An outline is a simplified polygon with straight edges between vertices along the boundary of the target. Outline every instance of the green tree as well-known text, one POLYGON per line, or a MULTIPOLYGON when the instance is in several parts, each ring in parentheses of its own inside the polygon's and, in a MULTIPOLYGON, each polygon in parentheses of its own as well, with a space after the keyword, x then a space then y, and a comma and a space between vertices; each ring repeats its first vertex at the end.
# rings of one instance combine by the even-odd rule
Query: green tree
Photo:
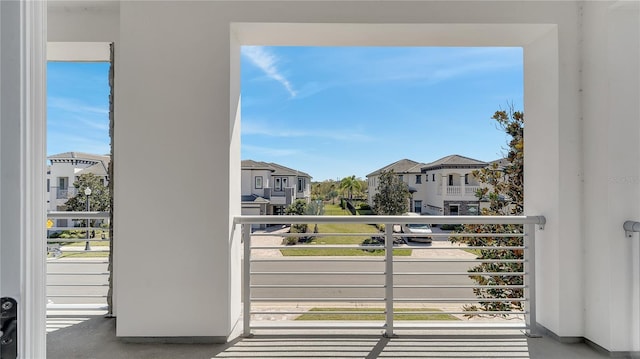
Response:
MULTIPOLYGON (((497 111, 492 117, 510 137, 508 144, 508 152, 505 159, 499 163, 495 162, 490 166, 473 172, 478 181, 486 185, 475 193, 480 200, 489 201, 489 207, 482 209, 481 215, 521 215, 523 211, 523 190, 524 116, 522 112, 515 111, 511 107, 509 111, 497 111)), ((482 301, 483 298, 522 298, 524 294, 522 288, 505 288, 505 286, 523 286, 523 277, 519 275, 502 275, 492 276, 482 275, 483 272, 523 272, 523 263, 494 262, 492 263, 480 263, 468 271, 474 273, 470 276, 478 285, 487 286, 495 286, 495 288, 474 288, 475 295, 480 298, 479 305, 468 305, 463 308, 468 311, 486 311, 488 315, 493 311, 519 311, 523 309, 523 303, 517 300, 500 302, 482 301)), ((470 246, 495 246, 499 247, 512 246, 523 247, 523 237, 452 237, 451 242, 464 243, 470 246)), ((466 224, 460 232, 471 233, 523 233, 522 225, 486 225, 466 224)), ((478 259, 495 259, 522 260, 525 253, 521 250, 497 249, 483 249, 479 251, 478 259)), ((478 314, 468 314, 469 318, 478 314)))
POLYGON ((87 195, 84 193, 86 188, 92 189, 89 197, 90 211, 110 211, 110 193, 108 187, 105 186, 102 178, 91 173, 87 173, 80 175, 73 185, 75 188, 77 194, 65 203, 67 211, 86 211, 87 201, 87 195))
POLYGON ((359 191, 362 189, 362 185, 360 180, 355 177, 357 176, 353 175, 348 177, 343 178, 340 182, 340 189, 344 192, 342 193, 347 193, 349 199, 353 199, 353 194, 355 191, 359 191))
POLYGON ((373 209, 379 215, 401 215, 406 212, 408 212, 410 193, 407 184, 400 180, 393 170, 391 171, 385 171, 381 172, 377 189, 378 193, 376 193, 373 199, 374 206, 373 209))
MULTIPOLYGON (((290 205, 285 209, 285 215, 304 215, 307 213, 308 205, 306 201, 301 199, 299 199, 290 205)), ((291 233, 306 233, 308 225, 306 224, 295 224, 291 226, 291 233)))

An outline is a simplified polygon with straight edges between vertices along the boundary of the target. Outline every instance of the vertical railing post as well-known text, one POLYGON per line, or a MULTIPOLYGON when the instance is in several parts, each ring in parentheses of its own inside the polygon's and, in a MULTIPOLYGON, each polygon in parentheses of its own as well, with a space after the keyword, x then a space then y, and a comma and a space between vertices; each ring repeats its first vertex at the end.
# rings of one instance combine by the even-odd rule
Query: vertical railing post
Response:
POLYGON ((242 224, 242 239, 244 247, 243 262, 243 305, 243 334, 245 338, 251 336, 251 329, 250 325, 251 321, 251 278, 251 224, 242 224))
POLYGON ((386 312, 385 321, 385 337, 392 337, 394 332, 393 313, 394 292, 393 281, 393 223, 386 223, 385 226, 385 314, 386 312))
POLYGON ((523 267, 524 277, 524 283, 525 287, 524 292, 524 297, 528 299, 525 302, 525 320, 527 328, 526 331, 526 335, 530 337, 538 337, 537 329, 536 308, 536 293, 535 288, 536 284, 535 271, 535 224, 524 224, 524 263, 523 267))

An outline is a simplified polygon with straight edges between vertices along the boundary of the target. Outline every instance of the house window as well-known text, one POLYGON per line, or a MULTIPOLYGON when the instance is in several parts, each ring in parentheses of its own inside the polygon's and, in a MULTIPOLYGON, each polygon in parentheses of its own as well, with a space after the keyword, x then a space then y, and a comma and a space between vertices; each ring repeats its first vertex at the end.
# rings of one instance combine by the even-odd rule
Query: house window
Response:
POLYGON ((57 199, 67 199, 69 194, 68 185, 69 184, 68 177, 58 177, 58 186, 56 196, 57 199))
POLYGON ((403 181, 404 176, 401 174, 402 175, 398 175, 399 180, 402 181, 403 181))
POLYGON ((435 174, 432 174, 432 181, 436 182, 435 181, 435 174))
POLYGON ((422 213, 422 202, 421 200, 417 200, 415 201, 414 202, 414 212, 417 213, 422 213))
POLYGON ((263 187, 263 177, 261 176, 256 176, 255 179, 255 189, 262 189, 263 187))
POLYGON ((47 179, 46 184, 47 192, 50 192, 50 179, 47 179))
POLYGON ((453 175, 448 175, 448 184, 449 186, 453 186, 453 175))
POLYGON ((298 192, 303 192, 305 187, 305 182, 304 178, 298 178, 298 192))
POLYGON ((471 215, 479 215, 479 206, 475 204, 471 205, 468 205, 468 214, 471 215))
POLYGON ((465 184, 469 184, 469 174, 465 174, 465 184))
POLYGON ((453 205, 450 205, 449 208, 449 215, 455 216, 459 215, 459 205, 457 204, 453 205))
POLYGON ((415 183, 417 184, 421 184, 422 183, 421 178, 422 178, 421 175, 416 175, 415 183))
POLYGON ((286 177, 275 177, 274 180, 274 190, 277 191, 283 191, 287 186, 288 178, 286 177))

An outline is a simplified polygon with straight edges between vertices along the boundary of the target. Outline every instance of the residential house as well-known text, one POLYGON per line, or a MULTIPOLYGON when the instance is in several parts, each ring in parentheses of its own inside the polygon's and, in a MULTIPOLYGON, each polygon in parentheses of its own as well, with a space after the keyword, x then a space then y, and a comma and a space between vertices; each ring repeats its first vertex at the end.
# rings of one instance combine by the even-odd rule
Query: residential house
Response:
POLYGON ((459 155, 451 155, 426 164, 407 159, 400 160, 375 171, 367 175, 369 186, 369 192, 368 203, 373 206, 373 198, 377 192, 377 187, 379 183, 379 175, 384 171, 394 171, 402 181, 407 184, 411 195, 409 206, 411 212, 434 215, 474 215, 479 214, 480 202, 475 195, 480 185, 472 173, 473 171, 487 166, 487 163, 459 155))
MULTIPOLYGON (((421 166, 424 164, 408 159, 402 159, 397 161, 366 175, 368 183, 368 204, 373 207, 373 199, 378 192, 379 178, 381 173, 392 171, 396 173, 401 180, 409 185, 409 190, 413 193, 422 191, 422 179, 423 175, 421 171, 421 166)), ((410 209, 414 209, 414 205, 410 205, 410 209)), ((422 213, 420 209, 417 213, 422 213)))
MULTIPOLYGON (((65 203, 77 194, 77 190, 74 186, 74 183, 81 174, 91 173, 99 177, 104 185, 107 185, 109 180, 108 173, 110 158, 108 155, 100 155, 75 152, 66 152, 49 156, 47 158, 50 163, 47 168, 46 186, 47 194, 47 211, 61 211, 66 210, 65 203)), ((63 227, 67 225, 65 220, 59 219, 57 225, 63 227)))
POLYGON ((477 190, 482 186, 473 175, 473 171, 486 167, 488 163, 467 157, 453 154, 424 165, 421 168, 424 184, 424 192, 414 194, 414 202, 421 202, 414 206, 416 212, 424 214, 441 215, 479 215, 480 202, 476 195, 477 190))
POLYGON ((242 215, 279 215, 284 214, 286 207, 293 203, 298 199, 302 199, 309 202, 311 193, 311 176, 307 173, 292 169, 275 163, 271 163, 248 160, 243 160, 241 164, 241 177, 242 215))

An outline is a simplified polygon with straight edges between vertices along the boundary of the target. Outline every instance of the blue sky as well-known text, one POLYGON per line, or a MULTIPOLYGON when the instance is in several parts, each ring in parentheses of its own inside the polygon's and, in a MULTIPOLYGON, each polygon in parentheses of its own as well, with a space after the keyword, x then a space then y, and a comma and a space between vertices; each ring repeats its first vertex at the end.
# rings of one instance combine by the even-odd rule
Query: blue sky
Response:
POLYGON ((109 154, 109 137, 108 100, 109 92, 108 79, 109 63, 83 63, 49 62, 47 69, 47 155, 74 151, 95 154, 109 154))
MULTIPOLYGON (((450 154, 458 154, 486 161, 501 157, 507 140, 504 134, 490 118, 495 111, 512 105, 522 111, 523 93, 523 57, 521 48, 313 47, 244 47, 241 57, 242 125, 242 159, 273 162, 309 173, 315 180, 336 179, 352 175, 364 178, 366 174, 400 159, 407 158, 420 162, 429 162, 450 154)), ((48 63, 48 155, 71 151, 105 154, 109 152, 108 123, 108 63, 48 63)))
POLYGON ((407 158, 420 162, 429 162, 451 154, 458 154, 486 161, 499 159, 506 145, 506 137, 490 118, 495 111, 513 104, 516 109, 522 110, 523 96, 523 56, 521 48, 337 47, 243 47, 241 61, 242 115, 242 158, 276 162, 311 174, 315 180, 334 179, 352 175, 364 178, 368 173, 400 159, 407 158))

